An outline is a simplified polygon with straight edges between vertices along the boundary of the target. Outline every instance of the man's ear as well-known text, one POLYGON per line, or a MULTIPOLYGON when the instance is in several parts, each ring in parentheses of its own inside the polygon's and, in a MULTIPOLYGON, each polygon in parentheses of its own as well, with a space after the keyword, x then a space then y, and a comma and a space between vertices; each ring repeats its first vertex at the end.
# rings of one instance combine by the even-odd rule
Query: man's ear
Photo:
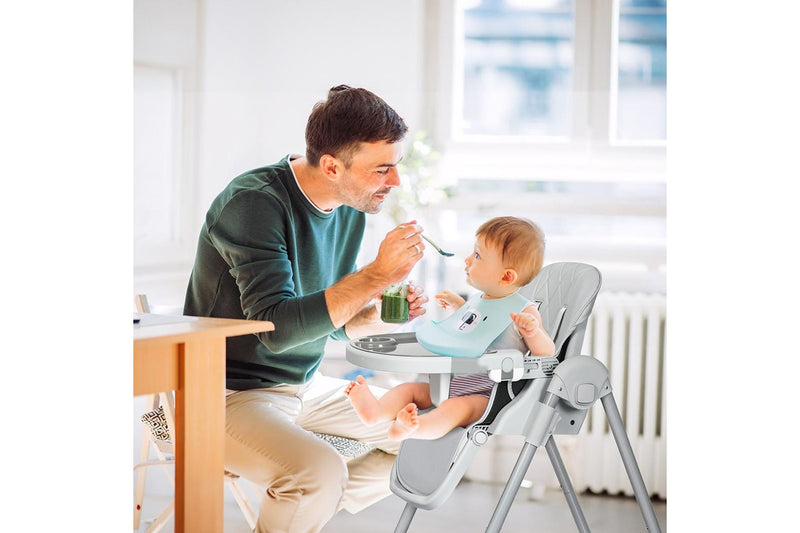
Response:
POLYGON ((518 277, 518 273, 514 269, 506 268, 503 272, 501 279, 501 284, 508 285, 515 283, 518 277))
POLYGON ((332 181, 336 180, 342 175, 344 168, 343 163, 335 157, 329 154, 325 154, 320 157, 319 166, 325 176, 332 181))

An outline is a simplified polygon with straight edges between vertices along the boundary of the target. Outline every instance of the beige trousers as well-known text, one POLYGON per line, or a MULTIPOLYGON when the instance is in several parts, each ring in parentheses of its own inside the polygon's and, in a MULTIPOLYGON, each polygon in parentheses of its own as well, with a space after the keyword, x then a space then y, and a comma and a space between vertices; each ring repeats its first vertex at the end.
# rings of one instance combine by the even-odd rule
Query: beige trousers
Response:
MULTIPOLYGON (((347 381, 317 374, 308 383, 237 392, 226 398, 226 436, 225 463, 226 469, 265 488, 256 529, 259 533, 296 533, 319 532, 340 508, 355 513, 390 494, 388 478, 400 444, 386 439, 390 422, 368 427, 361 422, 344 393, 347 381), (314 436, 311 432, 325 433, 371 442, 377 447, 369 453, 346 462, 329 444, 314 436)), ((378 397, 386 390, 370 387, 378 397)))

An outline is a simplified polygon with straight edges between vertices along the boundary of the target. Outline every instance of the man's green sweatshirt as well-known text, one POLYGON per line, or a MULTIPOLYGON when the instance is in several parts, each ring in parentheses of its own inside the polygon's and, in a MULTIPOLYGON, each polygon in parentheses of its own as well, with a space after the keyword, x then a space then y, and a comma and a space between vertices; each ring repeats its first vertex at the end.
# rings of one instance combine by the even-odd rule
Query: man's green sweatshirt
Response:
POLYGON ((276 164, 253 170, 234 178, 211 204, 199 237, 195 262, 189 282, 184 308, 185 315, 268 320, 275 324, 274 332, 228 338, 227 343, 226 385, 228 389, 241 390, 307 382, 319 366, 327 338, 346 339, 344 328, 335 330, 330 318, 324 294, 325 289, 355 270, 357 256, 365 230, 365 214, 347 206, 342 206, 330 212, 322 212, 309 201, 297 184, 287 156, 276 164))

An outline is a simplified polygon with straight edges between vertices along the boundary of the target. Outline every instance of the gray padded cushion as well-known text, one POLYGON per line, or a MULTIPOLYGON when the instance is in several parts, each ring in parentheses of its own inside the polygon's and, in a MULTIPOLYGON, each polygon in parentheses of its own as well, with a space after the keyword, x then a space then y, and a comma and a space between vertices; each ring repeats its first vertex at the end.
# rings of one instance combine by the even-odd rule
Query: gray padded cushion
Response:
POLYGON ((576 328, 588 319, 601 286, 601 274, 594 266, 581 263, 563 262, 545 266, 531 282, 519 291, 522 295, 533 301, 540 300, 544 302, 540 310, 546 331, 552 335, 556 327, 560 310, 566 306, 566 310, 557 336, 554 340, 556 348, 556 355, 560 353, 564 343, 576 328))
POLYGON ((403 441, 394 466, 400 483, 413 493, 418 494, 428 495, 438 488, 450 469, 456 452, 460 450, 460 443, 467 429, 461 427, 457 427, 439 439, 431 440, 419 440, 411 438, 403 441))

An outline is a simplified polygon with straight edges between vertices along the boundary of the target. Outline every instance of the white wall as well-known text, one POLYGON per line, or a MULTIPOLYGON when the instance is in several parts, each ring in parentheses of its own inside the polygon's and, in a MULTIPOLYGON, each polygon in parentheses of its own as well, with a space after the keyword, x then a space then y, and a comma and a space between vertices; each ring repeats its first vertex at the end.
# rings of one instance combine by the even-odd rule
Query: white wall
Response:
POLYGON ((412 128, 418 127, 420 114, 422 34, 421 1, 397 2, 392 0, 323 2, 306 0, 289 2, 277 1, 236 1, 208 0, 206 9, 203 51, 203 118, 199 165, 198 217, 202 217, 207 205, 232 177, 255 166, 274 162, 290 151, 304 153, 304 126, 314 103, 325 98, 328 88, 341 83, 368 88, 383 98, 401 114, 412 128))
POLYGON ((402 115, 412 130, 421 128, 423 57, 423 1, 417 0, 398 2, 390 0, 329 2, 314 0, 285 1, 243 0, 188 0, 167 3, 150 0, 135 1, 135 58, 136 62, 180 64, 188 92, 185 96, 184 113, 189 123, 182 133, 190 154, 182 166, 184 190, 175 211, 185 210, 176 243, 168 252, 178 257, 168 262, 165 254, 152 247, 135 255, 134 292, 148 294, 153 305, 180 306, 191 268, 197 235, 209 203, 233 177, 244 171, 274 162, 289 152, 304 153, 304 128, 313 104, 325 98, 328 88, 340 84, 365 87, 380 95, 402 115))

